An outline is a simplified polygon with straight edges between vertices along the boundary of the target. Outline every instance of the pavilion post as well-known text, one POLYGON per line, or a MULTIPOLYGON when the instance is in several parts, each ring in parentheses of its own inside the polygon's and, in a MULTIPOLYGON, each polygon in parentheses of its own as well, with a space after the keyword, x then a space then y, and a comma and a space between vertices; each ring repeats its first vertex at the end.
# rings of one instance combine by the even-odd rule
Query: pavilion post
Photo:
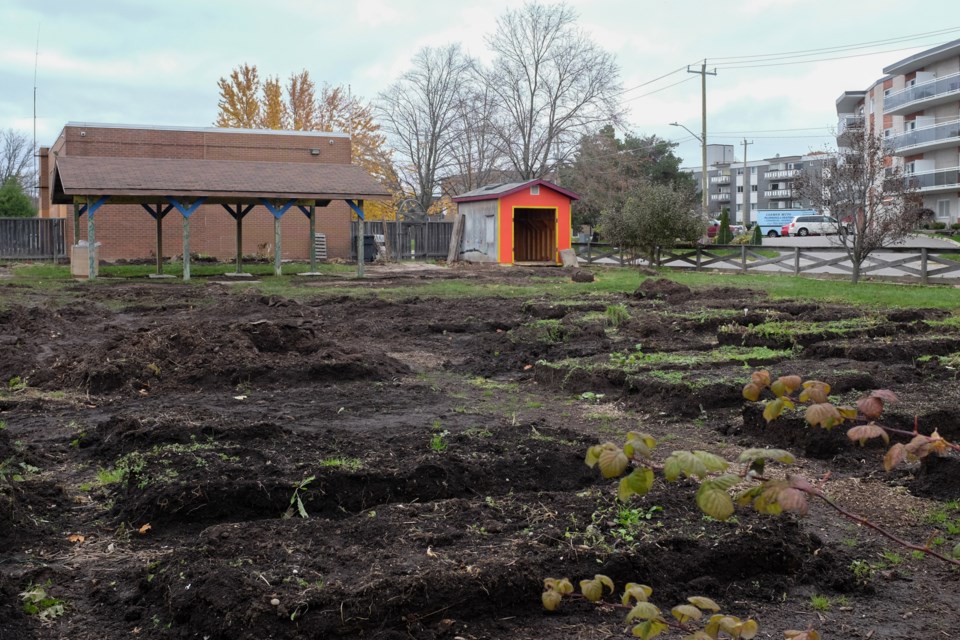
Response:
POLYGON ((156 206, 156 229, 157 235, 156 268, 157 275, 163 275, 163 222, 162 205, 158 203, 156 206))
POLYGON ((183 281, 190 281, 190 220, 189 216, 183 216, 182 238, 183 240, 183 281))
POLYGON ((310 259, 310 272, 314 274, 317 270, 317 266, 316 243, 315 238, 316 236, 315 203, 312 203, 309 208, 309 231, 310 247, 309 251, 310 259))
POLYGON ((97 258, 96 254, 95 227, 94 217, 95 207, 92 199, 87 198, 86 207, 88 220, 87 221, 88 265, 88 279, 94 279, 96 276, 97 258))
POLYGON ((279 216, 275 216, 274 221, 274 235, 275 257, 274 272, 275 276, 282 276, 281 251, 281 219, 279 216))
POLYGON ((237 204, 237 214, 235 215, 236 227, 236 274, 242 274, 242 267, 243 225, 243 217, 240 212, 241 210, 241 205, 237 204))
POLYGON ((73 227, 73 235, 74 245, 78 244, 80 237, 80 204, 76 202, 74 204, 73 227))

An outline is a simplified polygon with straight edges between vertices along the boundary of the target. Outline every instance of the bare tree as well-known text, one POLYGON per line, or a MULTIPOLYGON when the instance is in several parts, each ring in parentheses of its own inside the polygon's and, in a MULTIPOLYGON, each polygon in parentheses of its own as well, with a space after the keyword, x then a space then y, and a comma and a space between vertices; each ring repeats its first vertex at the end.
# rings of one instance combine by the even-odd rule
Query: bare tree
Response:
POLYGON ((10 128, 0 132, 0 185, 5 184, 10 177, 15 178, 23 189, 32 192, 36 185, 36 181, 34 173, 34 156, 30 139, 27 134, 10 128))
POLYGON ((856 284, 859 280, 862 265, 874 251, 903 241, 907 234, 916 228, 920 199, 900 166, 890 166, 883 136, 870 133, 863 135, 850 135, 843 139, 844 146, 834 155, 806 172, 797 183, 802 197, 809 200, 814 208, 823 215, 831 215, 836 221, 838 237, 852 264, 851 281, 856 284))
POLYGON ((443 48, 424 48, 413 58, 413 68, 378 97, 377 112, 383 122, 383 128, 399 156, 398 172, 405 189, 409 191, 425 212, 430 208, 444 173, 449 164, 453 129, 457 120, 457 109, 460 99, 460 87, 464 77, 470 72, 471 64, 458 45, 450 45, 443 48))
POLYGON ((465 81, 461 87, 461 95, 456 108, 456 118, 452 129, 450 174, 444 182, 444 191, 449 195, 458 195, 490 183, 503 174, 498 142, 493 126, 493 119, 497 104, 493 89, 479 78, 474 76, 465 81))
POLYGON ((487 38, 488 45, 497 56, 490 69, 485 72, 486 82, 497 95, 500 109, 496 122, 496 130, 503 152, 521 178, 530 179, 544 176, 569 157, 582 136, 608 122, 619 123, 622 118, 617 96, 620 91, 618 67, 612 55, 600 48, 575 26, 576 14, 569 6, 529 3, 517 10, 508 12, 498 20, 498 30, 487 38))

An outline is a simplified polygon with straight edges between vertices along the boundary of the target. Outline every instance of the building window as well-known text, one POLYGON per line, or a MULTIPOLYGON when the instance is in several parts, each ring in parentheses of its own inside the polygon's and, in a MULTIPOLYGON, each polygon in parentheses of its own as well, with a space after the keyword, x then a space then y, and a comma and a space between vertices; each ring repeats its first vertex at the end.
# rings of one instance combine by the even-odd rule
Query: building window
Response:
POLYGON ((757 167, 750 167, 750 171, 751 175, 756 175, 757 171, 757 167))
POLYGON ((534 185, 530 187, 530 195, 536 196, 539 195, 540 189, 539 190, 539 185, 534 185))
POLYGON ((751 191, 753 192, 757 192, 758 190, 758 185, 754 184, 752 185, 751 186, 751 191))
POLYGON ((936 215, 937 219, 950 219, 951 209, 950 205, 952 201, 948 200, 938 200, 937 203, 936 215))

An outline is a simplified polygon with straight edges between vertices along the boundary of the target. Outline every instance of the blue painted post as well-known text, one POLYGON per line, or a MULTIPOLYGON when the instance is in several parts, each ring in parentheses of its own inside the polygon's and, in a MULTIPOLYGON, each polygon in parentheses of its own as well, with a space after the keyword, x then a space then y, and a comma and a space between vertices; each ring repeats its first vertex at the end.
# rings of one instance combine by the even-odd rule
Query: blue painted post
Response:
POLYGON ((266 199, 262 198, 259 200, 271 213, 274 217, 275 247, 275 276, 282 276, 281 251, 281 235, 280 220, 282 216, 289 208, 295 204, 295 200, 290 200, 282 205, 275 205, 266 199))
POLYGON ((87 215, 88 219, 87 226, 88 258, 88 279, 93 280, 96 276, 96 269, 97 265, 96 256, 94 210, 92 199, 87 198, 87 215))
POLYGON ((183 217, 183 281, 190 281, 190 217, 203 203, 207 197, 201 197, 189 205, 184 205, 174 198, 167 196, 166 200, 178 210, 183 217))
POLYGON ((88 244, 88 279, 96 279, 97 255, 95 237, 95 228, 94 215, 97 209, 107 201, 107 197, 101 197, 95 201, 88 196, 85 208, 88 218, 87 240, 88 244))
POLYGON ((357 277, 360 278, 364 277, 364 220, 363 201, 359 200, 355 202, 351 200, 346 200, 348 205, 358 217, 356 245, 357 253, 357 277))
POLYGON ((315 239, 316 235, 315 220, 315 201, 307 207, 301 205, 297 205, 300 210, 308 217, 309 223, 309 237, 310 247, 309 251, 310 259, 310 272, 315 273, 317 269, 316 256, 316 244, 315 239))

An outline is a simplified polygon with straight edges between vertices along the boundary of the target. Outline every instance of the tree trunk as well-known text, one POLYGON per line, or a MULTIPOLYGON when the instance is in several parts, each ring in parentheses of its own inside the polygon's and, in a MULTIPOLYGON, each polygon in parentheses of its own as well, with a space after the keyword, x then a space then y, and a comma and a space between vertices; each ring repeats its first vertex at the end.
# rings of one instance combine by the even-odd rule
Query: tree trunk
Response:
POLYGON ((860 271, 861 263, 856 260, 852 260, 852 267, 851 282, 854 284, 858 284, 860 277, 860 271))

